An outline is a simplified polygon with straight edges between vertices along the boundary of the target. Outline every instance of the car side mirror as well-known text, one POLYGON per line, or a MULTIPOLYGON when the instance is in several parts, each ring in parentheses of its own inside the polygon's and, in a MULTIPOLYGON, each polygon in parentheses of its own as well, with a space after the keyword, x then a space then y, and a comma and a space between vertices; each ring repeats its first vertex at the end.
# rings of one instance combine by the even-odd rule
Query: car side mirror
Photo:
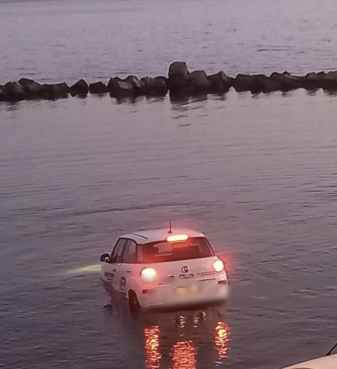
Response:
POLYGON ((110 263, 110 257, 108 253, 105 253, 100 256, 100 261, 103 262, 110 263))

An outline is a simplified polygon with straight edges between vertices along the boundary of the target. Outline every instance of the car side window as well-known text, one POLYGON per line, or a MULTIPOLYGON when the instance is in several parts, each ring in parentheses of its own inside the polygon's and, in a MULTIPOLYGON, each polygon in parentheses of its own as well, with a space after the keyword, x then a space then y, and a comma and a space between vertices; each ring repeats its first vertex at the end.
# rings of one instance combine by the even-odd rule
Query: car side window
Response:
POLYGON ((142 245, 138 245, 137 248, 137 261, 139 262, 143 262, 143 247, 142 245))
POLYGON ((122 262, 125 263, 131 264, 136 263, 137 259, 137 256, 136 251, 137 247, 136 242, 132 240, 128 240, 125 248, 124 249, 123 257, 122 262))
POLYGON ((110 259, 112 263, 121 263, 122 261, 122 255, 124 248, 125 245, 127 241, 127 239, 122 239, 122 238, 118 240, 114 248, 110 259))

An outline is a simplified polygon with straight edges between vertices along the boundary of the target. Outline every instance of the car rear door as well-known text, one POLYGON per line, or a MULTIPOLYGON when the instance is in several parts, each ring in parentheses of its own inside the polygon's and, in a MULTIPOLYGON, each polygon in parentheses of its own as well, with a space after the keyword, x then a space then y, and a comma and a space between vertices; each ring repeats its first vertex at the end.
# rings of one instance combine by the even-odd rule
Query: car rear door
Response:
POLYGON ((217 258, 214 256, 203 258, 185 260, 181 260, 169 263, 164 263, 161 269, 164 274, 174 277, 175 282, 182 285, 188 284, 194 281, 216 281, 216 273, 213 267, 214 262, 217 258))
POLYGON ((184 285, 194 281, 200 280, 204 281, 209 280, 216 280, 216 273, 213 264, 217 258, 207 239, 203 237, 197 237, 179 241, 162 241, 155 243, 148 244, 144 246, 146 260, 152 260, 160 264, 158 266, 158 274, 161 275, 169 281, 184 285))

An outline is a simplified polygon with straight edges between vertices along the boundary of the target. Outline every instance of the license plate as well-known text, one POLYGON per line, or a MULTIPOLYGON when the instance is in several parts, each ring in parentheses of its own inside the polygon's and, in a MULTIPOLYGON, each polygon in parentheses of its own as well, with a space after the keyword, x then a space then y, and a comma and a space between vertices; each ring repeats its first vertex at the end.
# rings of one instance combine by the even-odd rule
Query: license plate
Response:
POLYGON ((180 295, 191 294, 199 292, 199 286, 196 284, 188 286, 180 286, 176 288, 176 293, 180 295))

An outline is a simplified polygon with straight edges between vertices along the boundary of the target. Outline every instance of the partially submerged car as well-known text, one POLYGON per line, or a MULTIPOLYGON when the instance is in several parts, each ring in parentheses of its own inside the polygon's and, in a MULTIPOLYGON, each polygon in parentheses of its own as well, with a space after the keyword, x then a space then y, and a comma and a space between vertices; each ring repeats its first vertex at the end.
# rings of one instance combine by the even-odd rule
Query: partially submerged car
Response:
POLYGON ((208 304, 225 301, 228 295, 228 282, 224 262, 216 256, 209 242, 204 234, 193 230, 185 229, 175 229, 174 231, 165 229, 141 231, 121 236, 117 241, 111 254, 102 254, 100 258, 102 264, 100 278, 115 290, 121 292, 128 299, 130 310, 135 311, 140 308, 179 307, 204 304, 208 304))

